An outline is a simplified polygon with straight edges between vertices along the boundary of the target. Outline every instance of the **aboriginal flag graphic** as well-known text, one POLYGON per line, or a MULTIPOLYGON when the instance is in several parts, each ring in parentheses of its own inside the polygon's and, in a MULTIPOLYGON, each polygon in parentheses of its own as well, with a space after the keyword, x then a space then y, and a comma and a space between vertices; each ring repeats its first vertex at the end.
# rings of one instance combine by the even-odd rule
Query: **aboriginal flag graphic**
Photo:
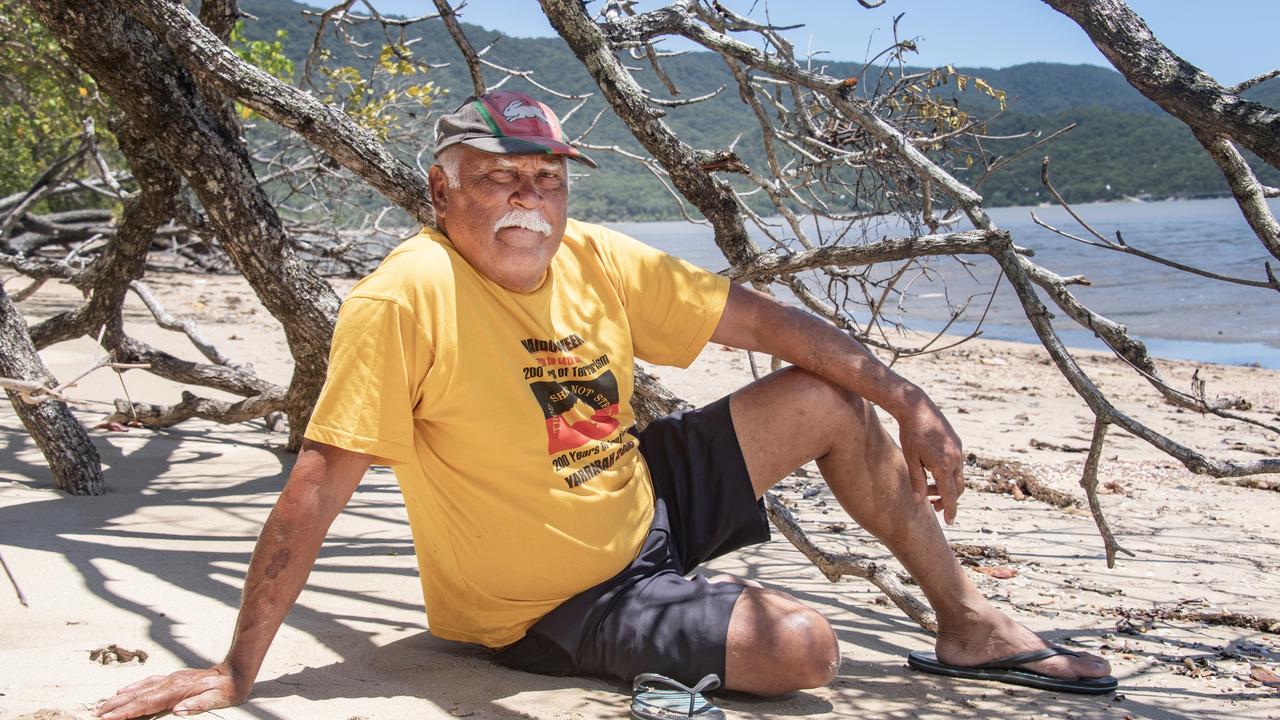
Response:
POLYGON ((530 383, 530 388, 537 399, 545 417, 548 437, 548 454, 555 454, 580 447, 592 441, 607 438, 618 429, 619 393, 617 380, 612 370, 606 370, 596 377, 588 379, 566 379, 562 381, 535 381, 530 383))

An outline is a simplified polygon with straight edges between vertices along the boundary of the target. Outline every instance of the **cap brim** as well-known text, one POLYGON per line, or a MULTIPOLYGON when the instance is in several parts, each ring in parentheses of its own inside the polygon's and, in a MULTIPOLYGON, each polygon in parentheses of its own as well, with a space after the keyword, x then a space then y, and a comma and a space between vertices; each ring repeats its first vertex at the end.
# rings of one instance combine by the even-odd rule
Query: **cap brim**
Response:
POLYGON ((513 136, 495 137, 486 135, 481 137, 461 138, 454 141, 485 152, 497 154, 542 154, 561 155, 584 164, 592 168, 598 168, 597 163, 573 146, 545 137, 530 139, 513 136))

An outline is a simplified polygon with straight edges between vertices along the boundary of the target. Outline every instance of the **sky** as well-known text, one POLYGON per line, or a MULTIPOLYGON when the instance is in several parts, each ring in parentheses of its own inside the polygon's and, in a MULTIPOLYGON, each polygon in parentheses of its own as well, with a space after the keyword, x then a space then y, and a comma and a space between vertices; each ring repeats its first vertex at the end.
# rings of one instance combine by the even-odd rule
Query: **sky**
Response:
MULTIPOLYGON (((724 0, 728 7, 763 21, 767 9, 773 24, 786 25, 803 23, 807 26, 788 33, 799 52, 808 49, 829 51, 828 59, 856 61, 867 59, 892 42, 893 16, 905 14, 899 24, 901 36, 919 38, 919 51, 910 64, 1001 68, 1033 61, 1110 66, 1077 25, 1038 0, 887 0, 882 7, 869 10, 850 0, 724 0)), ((1275 37, 1280 24, 1280 0, 1129 0, 1129 5, 1145 19, 1159 40, 1227 86, 1280 67, 1280 46, 1275 37)), ((554 36, 536 0, 469 0, 459 15, 465 21, 517 37, 554 36)), ((411 16, 435 9, 427 0, 370 0, 380 12, 411 16)), ((669 4, 647 0, 637 6, 641 11, 669 4)), ((302 0, 310 5, 325 6, 323 0, 302 0)), ((593 11, 601 7, 598 0, 589 6, 593 11)))

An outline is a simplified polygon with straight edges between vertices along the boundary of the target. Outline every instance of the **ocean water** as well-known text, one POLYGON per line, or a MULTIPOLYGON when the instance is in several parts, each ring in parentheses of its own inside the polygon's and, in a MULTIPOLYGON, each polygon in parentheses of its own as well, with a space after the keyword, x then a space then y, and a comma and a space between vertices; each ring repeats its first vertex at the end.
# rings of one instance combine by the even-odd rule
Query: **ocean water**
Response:
MULTIPOLYGON (((1088 234, 1059 207, 995 208, 989 212, 996 225, 1012 232, 1015 244, 1035 250, 1033 261, 1062 276, 1084 275, 1092 285, 1072 287, 1073 295, 1096 312, 1124 325, 1158 357, 1280 368, 1280 292, 1212 281, 1139 258, 1071 241, 1036 225, 1030 215, 1034 211, 1045 223, 1084 238, 1088 234)), ((1270 255, 1250 230, 1232 199, 1091 204, 1074 208, 1092 227, 1111 239, 1118 230, 1130 246, 1211 272, 1265 282, 1265 262, 1280 276, 1280 262, 1270 255)), ((980 329, 986 338, 1036 342, 1035 335, 1007 281, 997 283, 1001 271, 991 258, 970 255, 964 264, 950 257, 931 261, 927 268, 909 270, 897 287, 904 289, 883 319, 888 333, 898 326, 929 333, 942 328, 956 307, 968 306, 948 330, 953 335, 980 329)), ((715 246, 709 228, 682 222, 613 223, 611 227, 716 272, 728 265, 715 246)), ((1105 346, 1088 330, 1073 323, 1046 300, 1056 317, 1055 326, 1068 346, 1103 350, 1105 346)), ((903 228, 885 224, 868 231, 869 240, 907 234, 903 228)), ((1272 200, 1272 209, 1280 214, 1280 201, 1272 200)), ((757 243, 766 247, 765 237, 757 233, 757 243)))

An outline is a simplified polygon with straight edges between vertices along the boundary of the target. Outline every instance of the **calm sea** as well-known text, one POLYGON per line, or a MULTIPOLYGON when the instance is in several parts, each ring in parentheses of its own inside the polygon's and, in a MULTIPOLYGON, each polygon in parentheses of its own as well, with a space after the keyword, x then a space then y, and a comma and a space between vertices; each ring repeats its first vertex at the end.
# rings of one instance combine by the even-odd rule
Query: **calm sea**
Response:
MULTIPOLYGON (((1127 255, 1074 242, 1037 226, 1030 217, 1033 210, 1046 223, 1083 237, 1086 233, 1058 207, 992 209, 990 214, 997 225, 1012 232, 1016 244, 1035 250, 1035 261, 1061 276, 1084 274, 1093 285, 1073 288, 1073 293, 1093 310, 1127 326, 1156 356, 1230 364, 1255 364, 1280 370, 1280 292, 1211 281, 1127 255)), ((1280 265, 1256 239, 1231 199, 1083 205, 1075 209, 1098 231, 1111 238, 1118 230, 1130 246, 1220 274, 1265 281, 1264 263, 1269 260, 1279 276, 1280 265)), ((885 319, 916 331, 938 330, 950 315, 948 308, 968 304, 968 309, 949 331, 956 335, 974 330, 989 299, 992 305, 981 326, 983 337, 1028 342, 1037 341, 1013 292, 1004 281, 990 294, 1000 271, 992 259, 978 256, 967 267, 950 258, 933 261, 928 272, 912 271, 904 276, 906 291, 885 319)), ((728 265, 715 246, 709 228, 681 222, 615 223, 611 226, 656 247, 718 272, 728 265)), ((1058 332, 1070 346, 1103 350, 1098 339, 1056 311, 1058 332)), ((868 232, 870 239, 906 234, 901 229, 885 225, 868 232)), ((1272 200, 1272 209, 1280 214, 1280 201, 1272 200)), ((762 234, 756 242, 766 245, 762 234)))

